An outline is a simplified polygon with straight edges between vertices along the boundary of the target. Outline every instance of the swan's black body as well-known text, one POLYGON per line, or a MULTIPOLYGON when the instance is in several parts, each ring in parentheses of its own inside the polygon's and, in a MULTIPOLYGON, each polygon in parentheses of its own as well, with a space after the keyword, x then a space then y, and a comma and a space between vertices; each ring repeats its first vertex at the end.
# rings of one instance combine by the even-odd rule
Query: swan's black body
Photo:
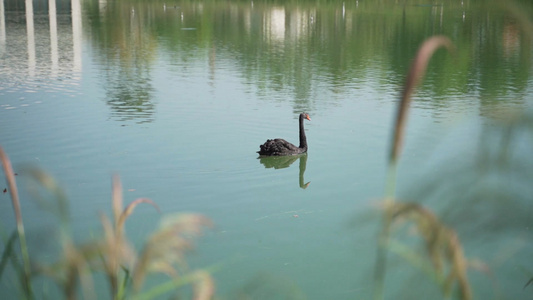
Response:
POLYGON ((307 113, 301 113, 299 117, 299 135, 300 143, 298 147, 290 143, 283 139, 270 139, 266 141, 263 145, 260 145, 260 149, 257 153, 262 156, 278 156, 295 155, 299 154, 306 153, 308 148, 304 128, 304 119, 311 120, 307 113))

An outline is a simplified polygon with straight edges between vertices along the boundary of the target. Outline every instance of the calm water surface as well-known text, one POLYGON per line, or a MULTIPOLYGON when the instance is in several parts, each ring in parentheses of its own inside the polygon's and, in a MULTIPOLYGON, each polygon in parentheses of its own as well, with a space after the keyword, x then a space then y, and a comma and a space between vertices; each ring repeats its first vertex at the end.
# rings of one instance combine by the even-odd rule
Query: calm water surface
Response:
MULTIPOLYGON (((531 288, 523 288, 533 273, 531 221, 531 137, 522 126, 510 143, 509 166, 521 166, 520 170, 492 168, 502 142, 490 128, 511 113, 529 111, 533 102, 532 45, 521 11, 532 12, 531 4, 507 10, 475 2, 426 4, 412 0, 401 6, 394 1, 317 4, 275 4, 259 2, 144 2, 71 0, 55 3, 7 1, 3 4, 0 33, 0 141, 18 171, 27 165, 42 167, 53 175, 68 193, 75 238, 81 241, 100 231, 98 212, 110 212, 111 174, 120 174, 127 203, 141 196, 153 199, 164 213, 197 212, 209 216, 217 226, 199 240, 197 249, 188 257, 192 267, 206 267, 223 261, 223 268, 215 274, 218 294, 230 300, 235 291, 259 282, 267 284, 255 291, 254 299, 357 299, 370 299, 378 227, 377 202, 383 194, 388 143, 396 100, 411 60, 422 40, 434 34, 448 35, 457 47, 454 56, 440 50, 431 62, 426 79, 416 94, 409 120, 405 150, 399 167, 398 196, 427 205, 459 232, 466 256, 487 263, 493 275, 471 270, 474 295, 481 300, 493 294, 521 300, 531 296, 531 288), (288 161, 260 161, 255 153, 267 138, 282 138, 298 143, 297 115, 305 110, 313 120, 305 123, 309 147, 309 155, 288 161)), ((24 187, 27 180, 20 174, 22 205, 31 253, 44 261, 52 257, 57 223, 34 203, 24 187)), ((396 256, 387 278, 388 297, 429 299, 441 293, 424 274, 396 256)), ((156 227, 162 215, 149 206, 139 206, 126 225, 130 237, 139 246, 156 227)), ((8 193, 0 195, 0 224, 6 233, 15 228, 8 193)), ((11 282, 4 280, 1 289, 16 294, 11 282)))

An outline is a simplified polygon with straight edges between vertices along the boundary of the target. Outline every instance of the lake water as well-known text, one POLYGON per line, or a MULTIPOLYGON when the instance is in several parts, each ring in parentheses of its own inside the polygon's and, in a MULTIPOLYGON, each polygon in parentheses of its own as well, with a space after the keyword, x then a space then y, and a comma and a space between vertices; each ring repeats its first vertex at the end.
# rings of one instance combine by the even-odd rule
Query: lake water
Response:
MULTIPOLYGON (((423 40, 438 33, 448 36, 457 48, 453 55, 440 49, 431 60, 426 78, 415 93, 398 172, 397 197, 426 205, 457 231, 467 257, 488 267, 488 271, 473 267, 468 273, 476 299, 530 299, 533 286, 524 287, 533 276, 532 239, 533 211, 531 109, 533 103, 532 6, 527 0, 502 7, 478 1, 434 2, 415 1, 295 2, 230 1, 194 2, 75 0, 50 2, 5 0, 0 15, 0 144, 11 158, 16 173, 26 165, 41 167, 58 180, 68 195, 75 240, 83 241, 101 232, 98 212, 111 213, 111 175, 120 174, 126 203, 143 196, 155 201, 163 213, 194 212, 208 216, 216 225, 203 236, 188 257, 190 268, 200 268, 223 262, 223 267, 213 274, 219 297, 232 300, 237 292, 246 288, 254 299, 370 299, 380 217, 377 208, 384 191, 388 149, 396 103, 412 58, 423 40), (298 114, 305 111, 312 117, 305 125, 309 148, 308 155, 287 161, 261 161, 255 153, 266 139, 279 137, 298 144, 298 114)), ((25 186, 27 180, 23 174, 17 176, 31 257, 46 261, 57 246, 57 222, 35 204, 25 186)), ((386 299, 441 299, 437 285, 406 261, 391 255, 386 284, 386 299)), ((140 205, 128 220, 126 233, 139 246, 158 225, 161 215, 149 205, 140 205)), ((0 225, 5 234, 15 228, 9 193, 0 194, 0 225)), ((2 293, 15 296, 19 288, 7 275, 1 280, 2 293)), ((38 293, 53 294, 53 287, 36 287, 38 293)))

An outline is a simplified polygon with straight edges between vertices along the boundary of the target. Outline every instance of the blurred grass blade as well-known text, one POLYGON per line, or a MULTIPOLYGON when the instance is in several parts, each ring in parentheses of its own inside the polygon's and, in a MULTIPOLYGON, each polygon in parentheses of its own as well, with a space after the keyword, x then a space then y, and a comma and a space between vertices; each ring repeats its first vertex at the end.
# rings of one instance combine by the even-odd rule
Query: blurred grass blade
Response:
POLYGON ((24 227, 16 183, 14 172, 12 168, 11 163, 7 155, 0 145, 0 160, 2 163, 8 186, 15 214, 17 229, 24 267, 24 274, 23 279, 24 289, 27 294, 28 298, 33 299, 33 292, 31 284, 31 269, 29 255, 25 236, 24 227))
MULTIPOLYGON (((396 112, 396 118, 394 124, 392 142, 389 157, 389 164, 387 174, 385 192, 385 203, 393 204, 394 200, 396 185, 396 174, 397 162, 401 149, 403 141, 403 137, 407 120, 407 116, 412 94, 415 88, 419 83, 425 74, 429 60, 435 51, 441 47, 446 47, 449 51, 453 51, 453 44, 446 36, 433 36, 424 41, 420 47, 410 67, 396 112)), ((385 275, 386 273, 387 255, 388 241, 390 233, 390 228, 391 217, 386 210, 383 214, 381 230, 378 235, 378 247, 374 271, 374 299, 378 300, 383 299, 385 275)))
POLYGON ((210 273, 206 271, 201 270, 196 272, 197 279, 194 285, 194 293, 193 300, 208 300, 213 298, 215 290, 215 285, 212 277, 210 273))
POLYGON ((5 248, 0 261, 0 280, 1 282, 2 275, 6 265, 7 265, 8 260, 14 255, 14 250, 13 250, 15 239, 16 241, 17 236, 17 232, 15 230, 10 236, 8 240, 7 241, 5 248))
MULTIPOLYGON (((49 210, 53 214, 57 215, 61 222, 62 230, 65 230, 64 234, 68 235, 66 231, 68 228, 70 220, 69 211, 69 203, 66 195, 63 189, 59 185, 55 179, 48 173, 43 170, 36 168, 24 168, 24 173, 41 185, 45 190, 49 192, 54 196, 52 202, 51 200, 49 204, 44 201, 41 204, 44 208, 49 210)), ((35 195, 37 199, 39 195, 35 195)))
POLYGON ((453 51, 454 48, 452 43, 446 36, 434 36, 427 39, 420 47, 411 65, 401 96, 394 125, 394 132, 390 155, 389 159, 391 163, 395 163, 397 160, 402 146, 403 138, 409 105, 411 100, 411 96, 415 88, 421 80, 426 71, 429 60, 435 51, 441 47, 446 47, 449 51, 453 51))
POLYGON ((2 163, 8 186, 8 190, 11 197, 16 219, 17 225, 22 227, 19 231, 19 234, 21 229, 23 234, 23 228, 22 217, 19 200, 17 187, 16 186, 16 182, 13 169, 12 168, 11 163, 7 155, 4 151, 0 145, 0 159, 2 163))
MULTIPOLYGON (((422 265, 412 254, 406 255, 407 251, 400 251, 406 259, 425 270, 429 270, 434 273, 433 278, 437 279, 444 295, 448 298, 451 294, 454 284, 457 284, 460 294, 460 299, 467 300, 472 299, 472 292, 467 277, 467 261, 464 256, 462 247, 455 231, 443 224, 435 214, 428 209, 416 203, 397 203, 390 205, 386 205, 387 214, 390 218, 389 226, 405 221, 411 221, 415 226, 417 234, 423 241, 427 258, 430 260, 422 265)), ((391 247, 390 242, 387 249, 392 250, 404 250, 397 247, 391 247)))
POLYGON ((533 283, 533 278, 532 278, 524 285, 523 289, 524 289, 532 283, 533 283))
POLYGON ((122 269, 125 275, 124 276, 122 282, 119 286, 119 288, 114 298, 116 299, 114 300, 119 300, 126 299, 126 292, 128 287, 131 282, 131 278, 129 269, 123 267, 122 269))
MULTIPOLYGON (((77 287, 78 283, 81 284, 83 299, 95 299, 95 288, 92 278, 92 274, 89 270, 89 263, 88 259, 91 255, 87 255, 86 251, 94 246, 90 244, 87 249, 82 248, 78 248, 74 245, 70 243, 66 243, 64 246, 64 253, 67 264, 66 279, 63 289, 67 299, 76 299, 78 294, 77 287)), ((92 250, 88 251, 92 253, 92 250)))
POLYGON ((116 227, 119 233, 122 233, 123 231, 124 224, 126 220, 133 212, 136 206, 140 204, 141 203, 146 203, 150 204, 156 208, 158 212, 160 212, 159 208, 156 203, 151 200, 152 199, 144 198, 139 198, 129 204, 126 207, 119 215, 117 222, 116 227))
POLYGON ((113 216, 116 224, 118 221, 122 212, 123 204, 122 187, 121 183, 120 178, 118 175, 114 175, 112 181, 112 204, 113 216))
POLYGON ((201 215, 193 214, 177 214, 177 215, 166 217, 161 222, 160 229, 151 235, 148 241, 145 245, 139 260, 137 262, 133 274, 133 283, 136 290, 140 289, 147 274, 151 272, 162 272, 174 276, 179 275, 178 267, 186 267, 184 258, 187 251, 193 248, 193 243, 192 238, 201 234, 203 227, 212 227, 211 220, 201 215))

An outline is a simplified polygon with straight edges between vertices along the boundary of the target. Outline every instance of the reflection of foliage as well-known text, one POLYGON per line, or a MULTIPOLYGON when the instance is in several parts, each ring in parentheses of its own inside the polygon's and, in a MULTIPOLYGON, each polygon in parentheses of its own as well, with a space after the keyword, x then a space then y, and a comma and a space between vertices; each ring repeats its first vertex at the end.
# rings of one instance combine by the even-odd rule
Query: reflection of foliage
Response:
POLYGON ((111 107, 114 116, 121 120, 135 120, 140 123, 151 121, 154 108, 153 89, 151 85, 151 64, 155 57, 156 45, 156 35, 152 32, 153 28, 150 24, 152 20, 150 7, 126 4, 122 2, 110 1, 100 10, 96 7, 90 7, 91 15, 92 35, 99 46, 95 48, 103 53, 101 63, 104 75, 104 84, 108 92, 106 99, 111 107))
POLYGON ((452 223, 472 240, 485 238, 487 233, 511 231, 521 231, 530 225, 532 210, 529 206, 533 192, 530 179, 533 178, 533 164, 530 158, 529 152, 523 150, 533 147, 533 115, 516 113, 505 116, 500 114, 500 120, 494 120, 483 128, 474 154, 464 155, 453 160, 461 164, 459 168, 450 168, 451 162, 445 161, 439 167, 440 175, 427 180, 424 185, 415 190, 413 197, 419 199, 427 199, 425 202, 438 201, 434 198, 444 199, 450 205, 444 209, 441 214, 443 219, 448 223, 452 223), (443 179, 448 177, 454 180, 443 181, 443 179), (491 229, 488 232, 480 229, 491 229), (474 221, 477 226, 471 226, 474 221))
POLYGON ((155 109, 152 97, 153 88, 150 83, 150 75, 149 70, 143 70, 146 68, 136 67, 137 68, 124 70, 120 69, 111 69, 106 72, 107 88, 107 101, 113 112, 113 116, 120 120, 134 120, 139 123, 148 122, 152 121, 155 109))
POLYGON ((525 1, 516 9, 503 10, 498 3, 479 1, 432 6, 420 1, 406 1, 401 4, 393 0, 356 2, 338 1, 282 1, 254 1, 253 5, 246 1, 216 2, 200 3, 193 1, 182 1, 174 3, 152 2, 109 2, 103 13, 96 8, 91 9, 92 28, 96 32, 91 35, 101 48, 109 52, 111 58, 118 57, 123 65, 131 67, 141 62, 148 65, 157 45, 166 51, 162 52, 172 61, 188 62, 194 60, 208 61, 214 79, 217 61, 227 60, 239 66, 245 81, 256 85, 260 94, 270 99, 270 91, 282 91, 292 94, 296 111, 309 107, 318 87, 326 81, 335 92, 341 92, 366 80, 369 72, 379 76, 379 81, 401 85, 401 77, 417 44, 429 36, 436 34, 448 35, 457 47, 456 59, 440 59, 429 67, 426 84, 421 93, 431 93, 432 102, 437 106, 448 105, 446 99, 458 93, 482 93, 482 105, 490 105, 497 97, 516 98, 518 103, 523 102, 531 69, 531 43, 526 42, 527 30, 518 29, 516 24, 527 22, 527 14, 515 12, 531 11, 531 4, 525 1))

